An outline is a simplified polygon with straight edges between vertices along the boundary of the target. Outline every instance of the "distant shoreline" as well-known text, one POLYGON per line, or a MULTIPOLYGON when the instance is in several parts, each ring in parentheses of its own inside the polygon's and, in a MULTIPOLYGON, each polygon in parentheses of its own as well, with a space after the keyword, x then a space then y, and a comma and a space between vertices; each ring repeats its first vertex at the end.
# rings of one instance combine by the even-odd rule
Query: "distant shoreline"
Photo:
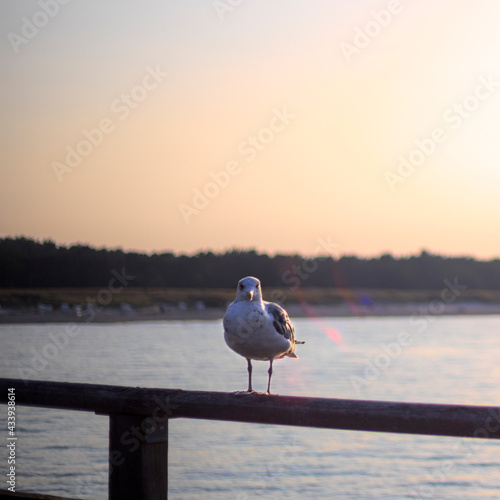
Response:
MULTIPOLYGON (((77 323, 107 323, 159 321, 221 320, 229 303, 234 299, 234 289, 227 289, 130 288, 114 291, 103 288, 28 288, 24 289, 0 288, 0 324, 77 323)), ((278 302, 284 305, 291 318, 312 317, 368 317, 466 315, 489 315, 500 314, 500 290, 487 290, 469 289, 454 280, 441 290, 349 289, 330 288, 270 289, 264 295, 264 299, 278 302)))
MULTIPOLYGON (((358 305, 305 305, 291 304, 285 307, 291 318, 320 317, 409 317, 416 315, 424 316, 471 315, 500 315, 500 305, 475 303, 437 304, 413 303, 411 304, 388 304, 372 306, 358 305)), ((172 310, 164 312, 150 312, 134 311, 125 313, 117 309, 105 309, 78 316, 72 313, 65 313, 58 311, 43 313, 31 311, 1 311, 0 316, 0 324, 33 324, 56 323, 118 323, 129 322, 174 321, 222 320, 226 308, 207 308, 200 310, 172 310)))

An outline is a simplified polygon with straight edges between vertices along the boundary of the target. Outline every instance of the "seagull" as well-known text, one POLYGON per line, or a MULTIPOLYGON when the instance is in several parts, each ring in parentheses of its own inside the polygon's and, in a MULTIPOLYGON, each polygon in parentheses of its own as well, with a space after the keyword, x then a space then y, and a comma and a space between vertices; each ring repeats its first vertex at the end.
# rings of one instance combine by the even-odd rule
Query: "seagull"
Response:
POLYGON ((262 360, 270 362, 268 373, 268 384, 266 394, 270 394, 270 389, 273 361, 284 357, 298 358, 295 352, 295 344, 303 344, 304 342, 295 340, 294 328, 285 310, 279 304, 263 301, 260 281, 256 278, 251 276, 241 279, 238 283, 235 300, 228 307, 223 319, 224 337, 227 344, 233 351, 247 359, 247 366, 249 378, 248 390, 238 393, 257 393, 252 388, 252 367, 251 360, 262 360))

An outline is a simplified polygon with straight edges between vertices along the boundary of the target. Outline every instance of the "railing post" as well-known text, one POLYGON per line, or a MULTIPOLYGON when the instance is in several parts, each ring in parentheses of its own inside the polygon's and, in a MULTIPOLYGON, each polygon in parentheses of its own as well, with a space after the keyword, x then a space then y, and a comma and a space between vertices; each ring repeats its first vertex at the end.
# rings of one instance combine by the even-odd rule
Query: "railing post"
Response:
POLYGON ((148 417, 133 415, 110 414, 109 449, 109 500, 166 500, 168 493, 168 418, 160 422, 148 417))

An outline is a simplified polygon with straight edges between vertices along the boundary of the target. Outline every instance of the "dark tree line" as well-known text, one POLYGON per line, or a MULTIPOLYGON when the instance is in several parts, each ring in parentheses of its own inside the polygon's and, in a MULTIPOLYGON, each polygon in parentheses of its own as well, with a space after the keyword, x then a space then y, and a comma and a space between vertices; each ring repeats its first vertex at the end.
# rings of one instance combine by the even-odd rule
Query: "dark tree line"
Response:
POLYGON ((307 287, 412 289, 442 289, 445 278, 452 281, 456 278, 470 289, 500 289, 500 259, 483 261, 465 257, 445 257, 424 252, 407 258, 396 258, 387 254, 374 258, 362 258, 354 256, 343 256, 337 259, 328 256, 311 259, 305 259, 299 255, 282 255, 270 256, 251 250, 234 250, 221 254, 205 252, 194 255, 178 255, 167 253, 150 255, 113 249, 98 249, 82 245, 58 246, 50 241, 40 242, 25 238, 0 238, 0 288, 92 287, 107 286, 114 273, 124 273, 135 278, 129 280, 129 286, 138 287, 218 288, 234 288, 239 279, 248 275, 259 277, 265 286, 288 288, 307 287))

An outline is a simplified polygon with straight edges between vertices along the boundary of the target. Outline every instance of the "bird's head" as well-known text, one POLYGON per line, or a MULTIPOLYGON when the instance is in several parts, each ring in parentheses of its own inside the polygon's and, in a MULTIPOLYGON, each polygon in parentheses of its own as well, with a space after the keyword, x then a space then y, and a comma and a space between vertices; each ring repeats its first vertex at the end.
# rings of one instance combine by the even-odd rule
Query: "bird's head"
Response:
POLYGON ((238 282, 236 297, 236 301, 262 301, 262 298, 260 282, 257 278, 251 277, 245 277, 238 282))

